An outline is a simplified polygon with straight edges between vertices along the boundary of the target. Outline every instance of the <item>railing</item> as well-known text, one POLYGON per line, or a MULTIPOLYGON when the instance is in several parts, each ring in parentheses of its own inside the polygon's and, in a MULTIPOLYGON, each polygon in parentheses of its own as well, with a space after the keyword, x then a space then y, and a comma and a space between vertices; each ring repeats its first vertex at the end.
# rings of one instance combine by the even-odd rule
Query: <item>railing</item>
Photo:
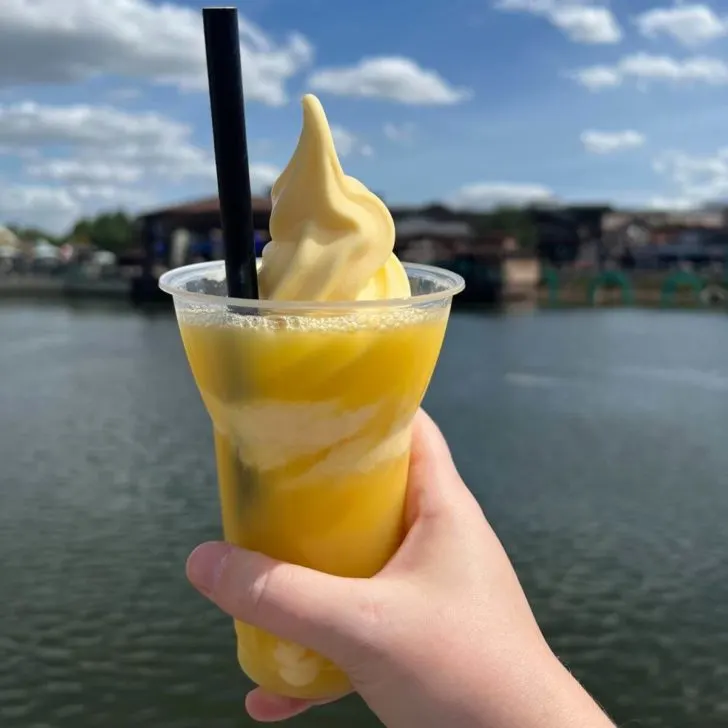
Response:
POLYGON ((717 274, 700 274, 686 271, 642 272, 615 270, 599 272, 568 270, 559 270, 552 268, 544 268, 541 275, 540 288, 545 289, 547 300, 550 304, 557 304, 561 302, 564 295, 568 294, 573 299, 575 293, 581 291, 587 304, 596 305, 599 301, 601 291, 609 290, 619 290, 622 304, 631 305, 639 298, 648 298, 666 306, 674 305, 680 293, 690 294, 686 302, 701 305, 725 304, 728 300, 728 273, 723 277, 717 274))

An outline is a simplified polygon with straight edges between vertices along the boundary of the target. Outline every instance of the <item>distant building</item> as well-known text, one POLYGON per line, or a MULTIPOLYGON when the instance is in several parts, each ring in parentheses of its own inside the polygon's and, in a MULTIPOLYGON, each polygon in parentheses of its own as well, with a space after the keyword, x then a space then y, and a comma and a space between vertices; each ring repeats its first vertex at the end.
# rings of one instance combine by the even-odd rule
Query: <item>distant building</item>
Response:
POLYGON ((605 248, 610 256, 628 267, 647 268, 662 268, 688 264, 698 266, 719 263, 724 260, 728 244, 728 229, 726 229, 723 210, 713 209, 705 209, 684 212, 672 211, 616 211, 605 215, 603 222, 603 239, 605 248))
POLYGON ((395 221, 396 236, 398 241, 403 243, 416 238, 431 237, 442 239, 465 239, 472 236, 472 229, 469 224, 461 220, 441 221, 426 217, 414 215, 400 220, 395 221))
POLYGON ((12 231, 5 227, 0 226, 0 247, 18 249, 20 246, 20 242, 17 236, 12 231))
MULTIPOLYGON (((168 266, 174 256, 173 237, 176 231, 184 230, 188 237, 185 247, 188 255, 195 259, 213 259, 222 257, 223 253, 220 243, 220 233, 221 223, 219 197, 210 197, 199 200, 152 210, 142 213, 137 219, 140 236, 145 252, 144 258, 148 265, 153 260, 168 266)), ((255 197, 253 201, 253 222, 256 234, 256 242, 268 237, 268 232, 271 209, 271 198, 255 197)))
POLYGON ((630 251, 634 261, 634 266, 638 268, 708 267, 723 266, 728 259, 728 230, 707 230, 699 228, 683 230, 675 233, 658 244, 645 245, 630 251))
POLYGON ((605 215, 612 210, 607 206, 597 205, 563 206, 565 207, 539 207, 531 208, 531 218, 537 230, 537 250, 539 259, 548 264, 558 267, 574 265, 581 255, 583 245, 598 249, 594 254, 597 259, 602 259, 602 222, 605 215))
POLYGON ((438 220, 426 215, 410 214, 395 211, 395 250, 400 259, 410 262, 425 263, 443 262, 459 255, 468 248, 468 242, 472 237, 472 229, 467 223, 459 220, 438 220))

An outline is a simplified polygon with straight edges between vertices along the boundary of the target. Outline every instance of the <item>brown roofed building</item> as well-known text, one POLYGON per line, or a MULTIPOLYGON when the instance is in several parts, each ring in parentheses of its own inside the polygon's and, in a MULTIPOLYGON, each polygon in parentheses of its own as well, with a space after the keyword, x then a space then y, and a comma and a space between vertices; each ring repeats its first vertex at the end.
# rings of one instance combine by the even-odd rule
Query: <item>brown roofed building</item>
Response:
MULTIPOLYGON (((183 228, 198 234, 208 234, 210 230, 221 228, 219 198, 215 196, 189 202, 148 211, 139 215, 138 219, 142 225, 155 227, 164 231, 167 235, 177 228, 183 228)), ((259 231, 268 231, 271 208, 271 202, 269 197, 253 197, 254 228, 259 231)))
MULTIPOLYGON (((219 198, 214 196, 146 211, 137 216, 139 236, 143 251, 143 278, 149 277, 156 268, 218 258, 223 256, 219 198), (180 235, 187 241, 178 246, 175 240, 179 241, 180 235)), ((270 197, 253 197, 253 222, 256 233, 256 246, 269 239, 269 225, 271 209, 270 197)))

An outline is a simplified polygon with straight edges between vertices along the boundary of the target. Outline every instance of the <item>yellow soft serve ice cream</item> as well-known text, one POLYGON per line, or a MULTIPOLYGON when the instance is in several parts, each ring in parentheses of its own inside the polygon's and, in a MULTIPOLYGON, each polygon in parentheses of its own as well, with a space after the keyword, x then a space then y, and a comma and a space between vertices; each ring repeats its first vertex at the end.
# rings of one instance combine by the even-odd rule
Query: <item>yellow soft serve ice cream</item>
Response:
POLYGON ((345 174, 339 161, 324 110, 315 96, 307 95, 303 99, 303 128, 292 158, 272 188, 271 242, 264 248, 259 276, 261 296, 268 299, 322 301, 372 300, 408 297, 411 290, 405 270, 394 254, 395 227, 390 212, 382 201, 357 180, 345 174))

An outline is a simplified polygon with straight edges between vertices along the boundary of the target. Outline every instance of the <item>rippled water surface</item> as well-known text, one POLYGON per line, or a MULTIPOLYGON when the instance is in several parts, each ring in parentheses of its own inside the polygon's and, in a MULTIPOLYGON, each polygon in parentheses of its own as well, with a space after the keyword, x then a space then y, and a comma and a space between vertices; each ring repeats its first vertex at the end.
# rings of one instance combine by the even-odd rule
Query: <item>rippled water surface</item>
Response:
MULTIPOLYGON (((458 464, 512 556, 539 619, 558 654, 623 725, 710 728, 728 726, 728 371, 728 318, 708 313, 615 310, 555 312, 516 316, 455 315, 427 404, 451 441, 458 464)), ((210 428, 186 365, 173 317, 118 310, 12 306, 0 307, 0 724, 4 728, 90 728, 101 727, 210 728, 250 725, 242 710, 245 681, 237 669, 230 622, 191 589, 182 575, 185 557, 197 542, 220 535, 210 428)), ((356 698, 292 722, 299 726, 377 726, 356 698)))

